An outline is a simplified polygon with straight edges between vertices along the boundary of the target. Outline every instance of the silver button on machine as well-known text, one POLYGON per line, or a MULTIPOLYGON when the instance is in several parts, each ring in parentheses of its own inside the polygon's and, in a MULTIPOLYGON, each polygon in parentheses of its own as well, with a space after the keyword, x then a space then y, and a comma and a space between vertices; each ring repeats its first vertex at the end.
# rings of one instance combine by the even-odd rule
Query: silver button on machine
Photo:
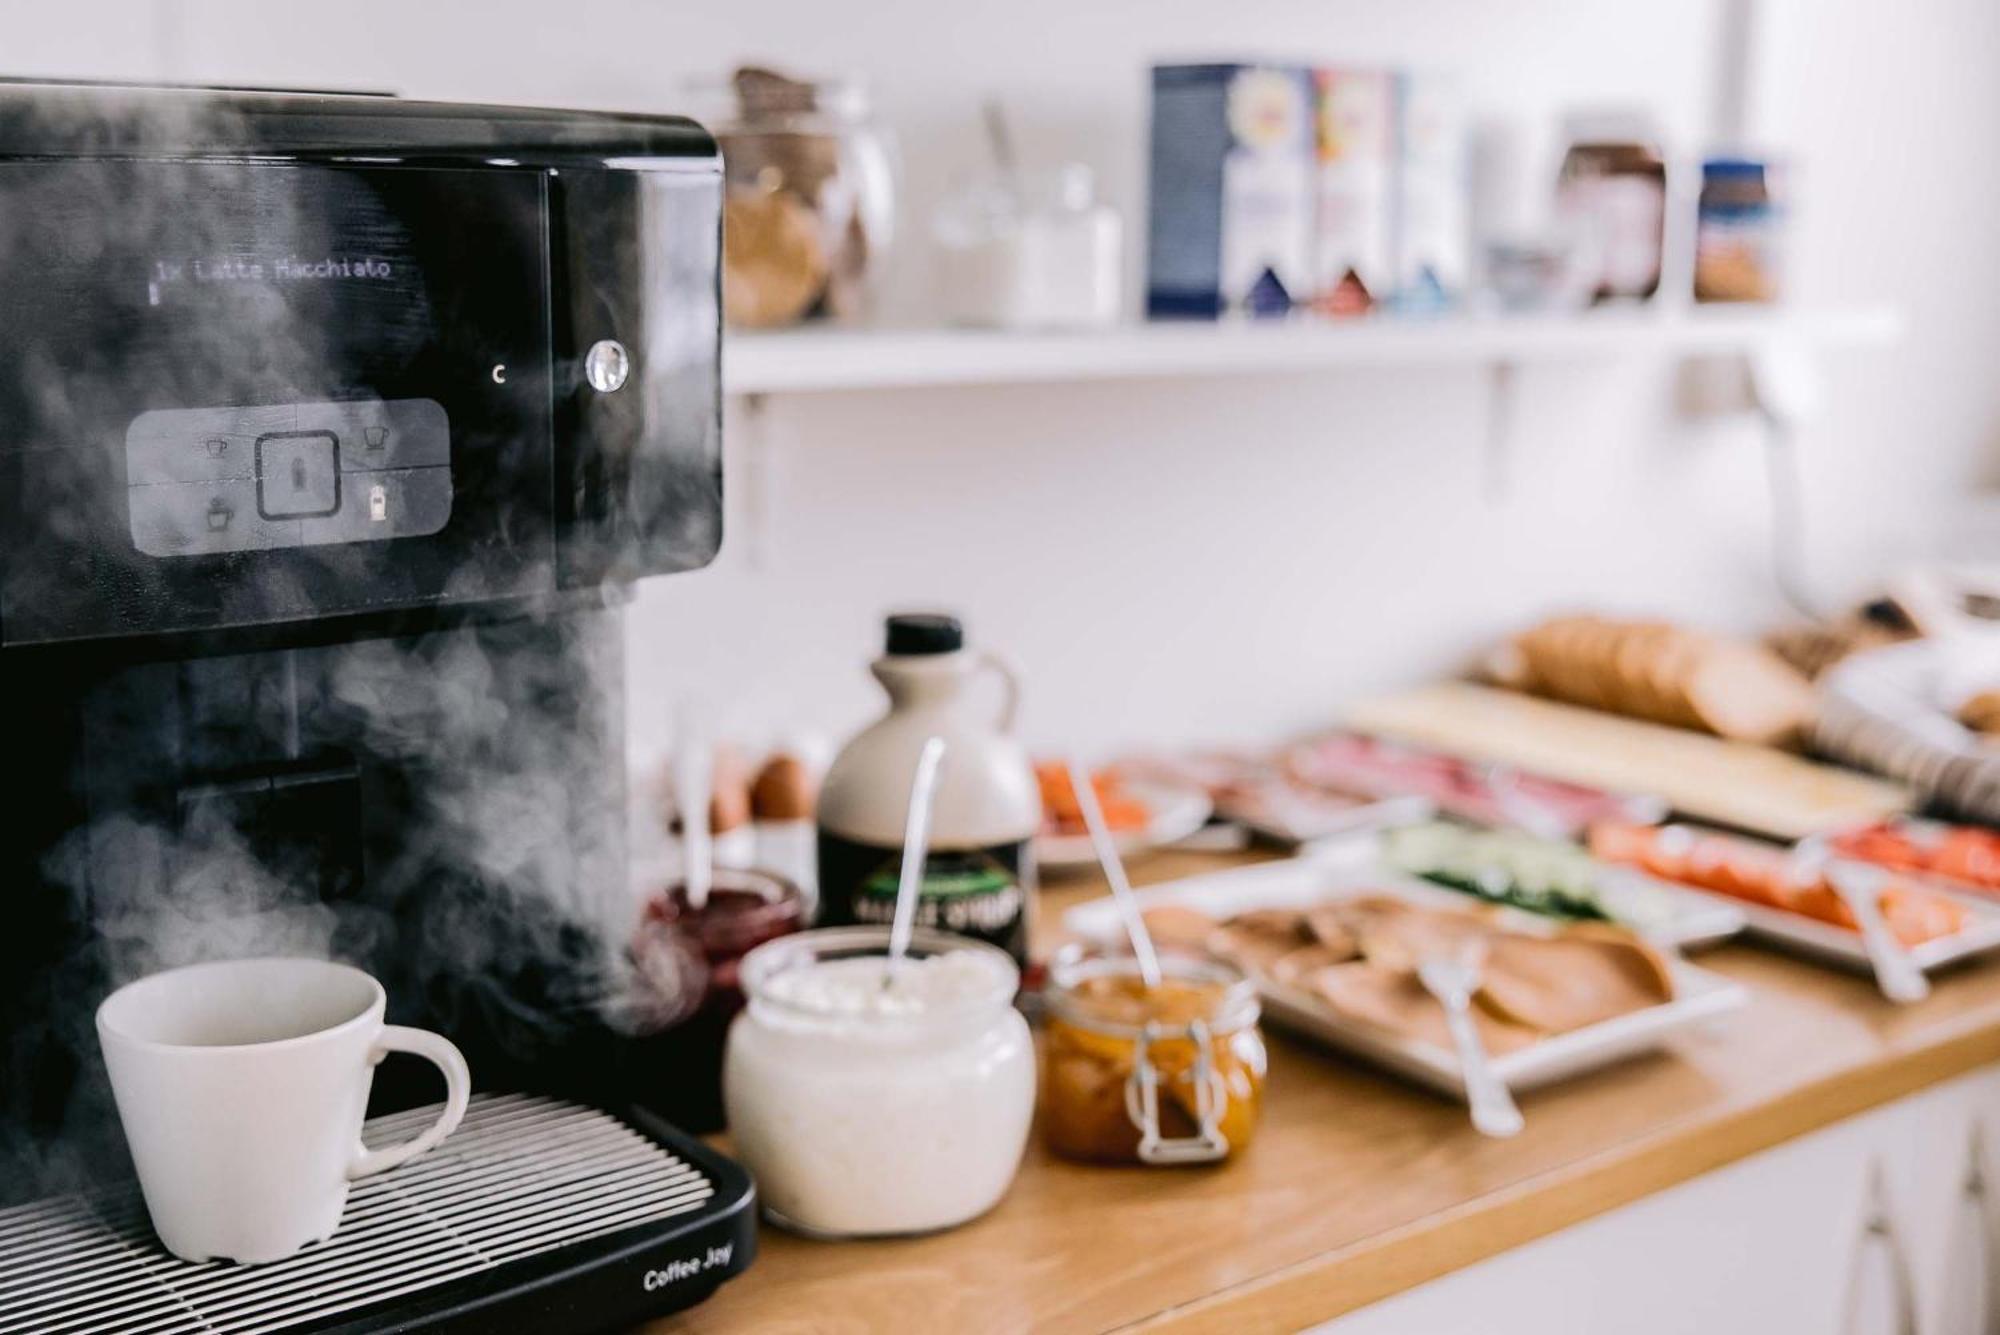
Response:
POLYGON ((584 368, 587 381, 593 388, 602 393, 615 392, 625 384, 630 372, 630 359, 627 351, 619 341, 606 339, 593 344, 584 357, 584 368))
POLYGON ((258 510, 268 520, 332 515, 341 508, 337 436, 329 431, 293 431, 269 433, 255 441, 258 510))

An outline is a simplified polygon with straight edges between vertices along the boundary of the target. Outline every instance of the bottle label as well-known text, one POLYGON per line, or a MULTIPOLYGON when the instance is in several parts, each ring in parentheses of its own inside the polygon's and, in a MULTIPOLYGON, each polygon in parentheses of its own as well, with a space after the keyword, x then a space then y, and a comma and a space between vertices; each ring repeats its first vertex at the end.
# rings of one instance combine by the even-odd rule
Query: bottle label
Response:
MULTIPOLYGON (((959 934, 1000 946, 1025 966, 1027 953, 1029 895, 1032 888, 1032 863, 1027 839, 968 850, 932 850, 928 856, 915 917, 916 926, 959 934)), ((901 850, 850 840, 821 829, 818 839, 821 926, 892 924, 901 871, 901 850)))

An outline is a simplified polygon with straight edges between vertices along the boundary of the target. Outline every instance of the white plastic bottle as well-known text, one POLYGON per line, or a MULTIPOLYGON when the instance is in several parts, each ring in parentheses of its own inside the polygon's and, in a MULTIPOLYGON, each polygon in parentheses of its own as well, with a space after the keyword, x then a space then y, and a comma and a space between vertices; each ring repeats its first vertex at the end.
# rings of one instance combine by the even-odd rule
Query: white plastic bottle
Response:
POLYGON ((822 925, 888 924, 893 916, 908 798, 918 755, 927 737, 942 736, 948 745, 933 808, 929 850, 916 924, 998 944, 1025 965, 1035 879, 1031 842, 1042 820, 1039 792, 1028 756, 1011 734, 1018 689, 1013 675, 995 656, 966 650, 961 625, 949 615, 903 614, 887 619, 887 652, 871 666, 890 697, 889 711, 842 748, 827 773, 817 805, 819 918, 822 925), (991 679, 1001 685, 998 713, 984 685, 991 679))

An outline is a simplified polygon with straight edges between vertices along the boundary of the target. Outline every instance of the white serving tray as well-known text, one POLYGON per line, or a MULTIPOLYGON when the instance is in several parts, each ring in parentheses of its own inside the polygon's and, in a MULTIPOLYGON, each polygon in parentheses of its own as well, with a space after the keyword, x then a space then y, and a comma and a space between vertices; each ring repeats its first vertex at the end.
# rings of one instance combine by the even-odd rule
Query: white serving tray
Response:
MULTIPOLYGON (((1748 999, 1743 986, 1674 957, 1669 962, 1677 994, 1674 1000, 1565 1033, 1492 1060, 1495 1072, 1515 1091, 1530 1089, 1655 1049, 1669 1036, 1741 1007, 1748 999)), ((1357 871, 1317 859, 1301 859, 1260 865, 1156 885, 1137 894, 1142 909, 1174 903, 1222 918, 1254 908, 1298 908, 1357 893, 1390 893, 1424 905, 1465 907, 1479 902, 1466 895, 1398 874, 1357 871)), ((1450 1097, 1464 1099, 1463 1076, 1454 1051, 1336 1015, 1301 992, 1259 979, 1266 1017, 1297 1034, 1351 1052, 1450 1097)), ((1064 915, 1064 927, 1086 941, 1104 946, 1123 943, 1123 928, 1114 902, 1106 897, 1075 906, 1064 915)), ((1553 920, 1501 907, 1493 911, 1511 928, 1549 936, 1561 929, 1553 920)))
MULTIPOLYGON (((1604 874, 1647 886, 1675 905, 1673 917, 1658 929, 1640 933, 1659 946, 1692 948, 1720 943, 1742 932, 1747 924, 1747 915, 1735 901, 1651 876, 1636 869, 1597 863, 1604 874)), ((1317 842, 1304 855, 1318 865, 1339 869, 1355 877, 1422 885, 1428 890, 1443 890, 1461 903, 1489 903, 1470 894, 1434 884, 1384 866, 1381 859, 1383 832, 1370 831, 1317 842)), ((1558 921, 1520 910, 1523 916, 1544 921, 1558 921)))
MULTIPOLYGON (((1873 974, 1873 967, 1859 933, 1800 914, 1687 887, 1686 891, 1741 910, 1749 933, 1795 952, 1858 972, 1873 974)), ((1966 906, 1968 923, 1961 931, 1905 950, 1917 968, 1927 972, 2000 948, 2000 905, 1938 879, 1909 873, 1885 871, 1929 890, 1942 893, 1966 906)))

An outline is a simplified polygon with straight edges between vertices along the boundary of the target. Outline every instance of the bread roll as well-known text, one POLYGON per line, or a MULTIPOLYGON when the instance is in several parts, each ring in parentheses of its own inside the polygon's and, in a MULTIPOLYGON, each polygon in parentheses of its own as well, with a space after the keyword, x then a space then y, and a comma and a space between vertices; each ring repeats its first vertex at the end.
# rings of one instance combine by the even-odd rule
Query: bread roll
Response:
POLYGON ((1491 659, 1494 676, 1505 685, 1582 706, 1762 744, 1785 744, 1797 738, 1812 718, 1812 688, 1801 673, 1762 647, 1659 621, 1618 622, 1590 615, 1555 618, 1523 632, 1491 659))

